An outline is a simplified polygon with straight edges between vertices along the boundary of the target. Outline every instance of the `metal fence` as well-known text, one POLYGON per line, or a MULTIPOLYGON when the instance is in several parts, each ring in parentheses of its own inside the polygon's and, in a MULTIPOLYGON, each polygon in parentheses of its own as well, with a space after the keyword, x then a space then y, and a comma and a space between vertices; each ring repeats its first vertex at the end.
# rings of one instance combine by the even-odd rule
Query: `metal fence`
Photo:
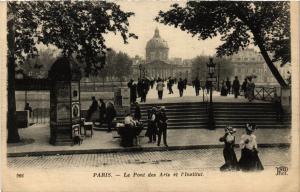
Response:
POLYGON ((277 90, 276 91, 276 87, 256 87, 254 91, 254 95, 255 99, 260 100, 268 101, 272 101, 274 98, 274 94, 275 94, 277 90))
POLYGON ((48 108, 34 108, 31 117, 31 122, 37 124, 35 123, 42 124, 48 124, 50 121, 50 109, 48 108))
POLYGON ((80 84, 80 88, 81 92, 94 92, 98 91, 105 92, 113 92, 117 90, 118 88, 123 87, 127 87, 127 82, 81 82, 80 84))

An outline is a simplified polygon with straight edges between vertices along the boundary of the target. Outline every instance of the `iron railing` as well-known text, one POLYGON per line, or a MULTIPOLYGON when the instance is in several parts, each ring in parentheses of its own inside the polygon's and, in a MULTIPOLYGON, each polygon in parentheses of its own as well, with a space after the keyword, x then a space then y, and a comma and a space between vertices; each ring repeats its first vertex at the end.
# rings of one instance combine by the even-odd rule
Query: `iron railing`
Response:
POLYGON ((48 108, 36 108, 34 109, 33 109, 31 117, 31 122, 37 124, 46 124, 50 122, 50 109, 48 108))
POLYGON ((274 95, 276 92, 276 87, 262 87, 258 86, 260 87, 255 87, 254 91, 254 95, 255 99, 259 100, 268 101, 272 101, 274 99, 274 95))
POLYGON ((94 92, 98 91, 107 92, 113 92, 119 88, 122 87, 127 87, 127 83, 129 82, 80 82, 80 91, 83 92, 94 92))

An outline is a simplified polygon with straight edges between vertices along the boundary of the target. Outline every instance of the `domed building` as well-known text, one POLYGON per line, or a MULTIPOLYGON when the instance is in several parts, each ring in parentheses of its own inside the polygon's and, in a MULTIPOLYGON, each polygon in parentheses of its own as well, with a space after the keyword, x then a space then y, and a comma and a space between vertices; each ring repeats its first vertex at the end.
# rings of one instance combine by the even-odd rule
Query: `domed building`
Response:
POLYGON ((167 62, 168 61, 168 57, 169 49, 168 45, 166 41, 160 37, 159 31, 156 27, 154 37, 148 41, 146 47, 146 62, 150 62, 158 60, 167 62))
POLYGON ((134 59, 137 61, 133 67, 134 78, 141 78, 145 77, 150 78, 159 78, 166 79, 169 77, 177 77, 188 78, 190 73, 191 66, 184 66, 181 57, 178 63, 178 58, 174 60, 169 60, 169 48, 168 44, 160 35, 158 28, 156 28, 154 32, 154 36, 147 42, 146 46, 146 50, 145 61, 138 61, 138 59, 134 59))

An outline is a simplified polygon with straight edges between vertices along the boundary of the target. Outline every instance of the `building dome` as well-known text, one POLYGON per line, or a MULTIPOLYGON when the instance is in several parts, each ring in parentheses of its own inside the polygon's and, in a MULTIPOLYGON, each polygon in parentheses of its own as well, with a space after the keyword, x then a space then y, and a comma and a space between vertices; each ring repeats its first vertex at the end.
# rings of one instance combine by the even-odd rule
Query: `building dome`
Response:
POLYGON ((169 48, 167 42, 161 38, 159 34, 159 31, 156 27, 155 32, 153 38, 148 41, 146 47, 146 62, 151 62, 157 60, 168 62, 168 56, 169 48))
POLYGON ((166 41, 160 37, 159 32, 159 31, 156 27, 155 32, 155 33, 152 39, 151 39, 147 42, 146 49, 157 49, 161 48, 165 49, 169 49, 168 45, 166 41))

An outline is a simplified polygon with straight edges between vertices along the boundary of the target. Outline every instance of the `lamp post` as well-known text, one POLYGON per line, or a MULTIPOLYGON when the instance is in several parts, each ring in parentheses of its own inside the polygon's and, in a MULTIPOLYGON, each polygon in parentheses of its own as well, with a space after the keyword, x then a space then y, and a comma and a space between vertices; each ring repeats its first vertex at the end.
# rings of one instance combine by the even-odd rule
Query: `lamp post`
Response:
POLYGON ((219 86, 220 80, 220 62, 218 62, 218 70, 217 83, 217 90, 220 91, 220 84, 219 86))
POLYGON ((139 64, 139 66, 140 78, 141 80, 142 75, 142 71, 141 73, 142 69, 142 64, 139 64))
POLYGON ((208 74, 209 76, 208 80, 210 88, 210 96, 209 109, 208 113, 209 111, 209 115, 208 126, 210 130, 211 130, 215 129, 215 125, 214 118, 213 109, 212 92, 213 83, 212 83, 214 80, 213 76, 215 72, 215 63, 213 63, 213 58, 209 58, 209 63, 207 63, 208 74))

